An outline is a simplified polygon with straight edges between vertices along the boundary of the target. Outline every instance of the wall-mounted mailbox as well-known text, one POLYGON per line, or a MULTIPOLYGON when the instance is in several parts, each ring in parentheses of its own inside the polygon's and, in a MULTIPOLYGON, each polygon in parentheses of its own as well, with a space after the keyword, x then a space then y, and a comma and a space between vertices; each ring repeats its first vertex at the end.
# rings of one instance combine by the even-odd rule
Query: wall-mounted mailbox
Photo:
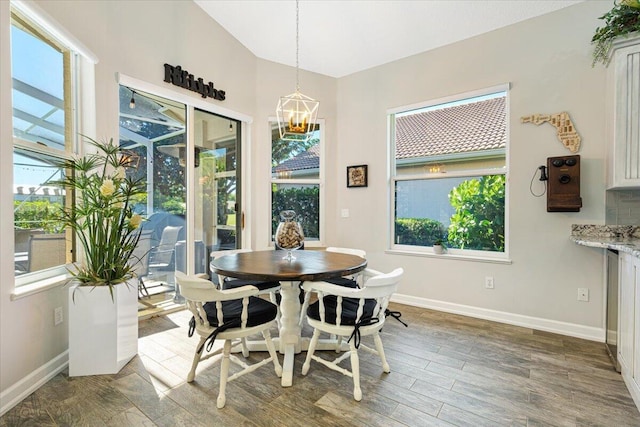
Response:
POLYGON ((580 155, 569 156, 551 157, 547 159, 548 180, 547 201, 547 212, 579 212, 582 205, 582 201, 580 195, 580 155))

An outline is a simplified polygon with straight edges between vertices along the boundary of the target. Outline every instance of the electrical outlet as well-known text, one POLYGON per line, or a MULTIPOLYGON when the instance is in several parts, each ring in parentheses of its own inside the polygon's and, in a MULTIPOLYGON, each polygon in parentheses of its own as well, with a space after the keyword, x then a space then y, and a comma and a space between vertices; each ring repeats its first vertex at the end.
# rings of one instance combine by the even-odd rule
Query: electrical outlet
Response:
POLYGON ((348 218, 350 215, 349 209, 341 209, 341 217, 344 218, 348 218))
POLYGON ((587 288, 578 288, 578 293, 577 300, 579 301, 583 301, 588 302, 589 300, 589 289, 587 288))
POLYGON ((494 278, 489 276, 488 276, 486 277, 485 278, 485 288, 488 289, 494 289, 494 278))
POLYGON ((63 311, 62 307, 56 307, 54 310, 54 325, 56 325, 56 326, 62 323, 63 323, 63 311))

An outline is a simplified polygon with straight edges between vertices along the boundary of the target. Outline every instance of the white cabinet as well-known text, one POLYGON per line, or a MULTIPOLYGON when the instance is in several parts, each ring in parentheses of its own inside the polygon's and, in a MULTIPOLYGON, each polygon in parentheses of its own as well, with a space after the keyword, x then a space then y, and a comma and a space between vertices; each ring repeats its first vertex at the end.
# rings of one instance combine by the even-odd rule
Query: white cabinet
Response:
POLYGON ((640 188, 640 34, 633 37, 619 39, 614 43, 612 60, 608 68, 609 113, 608 132, 609 144, 607 182, 607 188, 640 188))
POLYGON ((635 298, 636 280, 638 272, 636 258, 627 254, 620 254, 619 277, 619 312, 618 353, 618 360, 621 365, 627 368, 627 371, 631 371, 633 367, 634 356, 635 332, 635 298))
POLYGON ((636 404, 640 409, 640 258, 624 253, 620 253, 619 263, 619 303, 618 358, 623 378, 636 404))

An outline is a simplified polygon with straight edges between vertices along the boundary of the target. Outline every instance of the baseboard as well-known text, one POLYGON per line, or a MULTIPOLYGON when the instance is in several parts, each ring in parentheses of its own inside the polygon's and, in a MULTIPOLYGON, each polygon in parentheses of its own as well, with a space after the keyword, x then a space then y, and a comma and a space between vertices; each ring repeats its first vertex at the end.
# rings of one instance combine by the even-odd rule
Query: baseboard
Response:
POLYGON ((54 358, 19 381, 0 393, 0 416, 3 415, 63 370, 68 366, 68 351, 65 351, 54 358))
POLYGON ((429 299, 399 294, 394 294, 391 301, 403 304, 457 314, 519 326, 549 332, 600 342, 605 342, 605 329, 546 319, 533 317, 506 312, 429 299))

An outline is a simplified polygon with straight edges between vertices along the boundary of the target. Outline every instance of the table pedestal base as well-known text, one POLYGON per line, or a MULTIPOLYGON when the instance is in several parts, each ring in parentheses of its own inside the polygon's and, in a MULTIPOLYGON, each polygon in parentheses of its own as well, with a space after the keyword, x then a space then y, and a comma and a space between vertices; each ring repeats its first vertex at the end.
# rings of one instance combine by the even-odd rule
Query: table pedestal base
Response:
MULTIPOLYGON (((307 351, 311 339, 307 337, 301 337, 300 314, 301 306, 299 298, 299 282, 283 282, 281 284, 281 296, 280 309, 281 313, 280 324, 279 337, 273 339, 275 347, 284 355, 283 368, 281 383, 283 387, 288 387, 292 385, 293 378, 294 356, 303 351, 307 351)), ((334 339, 320 339, 316 350, 335 350, 338 342, 334 339)), ((267 351, 265 341, 247 341, 247 347, 249 351, 267 351)), ((349 345, 343 342, 338 351, 349 351, 349 345)))
MULTIPOLYGON (((284 388, 292 385, 293 376, 294 358, 295 355, 308 350, 311 337, 300 337, 298 342, 300 350, 296 352, 296 345, 291 344, 283 346, 280 338, 274 338, 272 339, 276 348, 279 348, 280 354, 284 354, 284 359, 282 363, 283 370, 281 384, 284 388)), ((337 346, 337 340, 328 338, 326 339, 320 339, 315 351, 335 350, 337 346)), ((259 351, 257 352, 267 351, 266 344, 262 341, 247 341, 247 349, 250 351, 259 351)), ((342 342, 337 352, 349 351, 349 346, 346 342, 342 342)), ((233 351, 241 353, 241 348, 239 347, 233 351)))

